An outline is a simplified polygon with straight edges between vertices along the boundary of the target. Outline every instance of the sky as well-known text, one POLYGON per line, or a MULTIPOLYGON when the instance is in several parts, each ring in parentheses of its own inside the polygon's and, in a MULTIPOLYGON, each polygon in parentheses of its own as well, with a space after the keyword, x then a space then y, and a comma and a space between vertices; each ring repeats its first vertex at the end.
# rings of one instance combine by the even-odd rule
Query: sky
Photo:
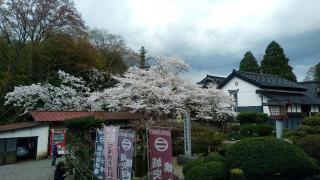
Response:
POLYGON ((238 69, 240 61, 246 51, 251 51, 260 63, 267 45, 274 40, 281 45, 299 81, 303 79, 307 70, 312 66, 320 62, 320 15, 319 10, 320 0, 201 0, 74 0, 76 7, 89 27, 105 29, 111 33, 121 35, 131 49, 138 51, 141 46, 145 46, 149 55, 155 56, 160 55, 182 57, 191 67, 190 71, 184 75, 195 82, 199 81, 207 75, 226 76, 234 69, 238 69))

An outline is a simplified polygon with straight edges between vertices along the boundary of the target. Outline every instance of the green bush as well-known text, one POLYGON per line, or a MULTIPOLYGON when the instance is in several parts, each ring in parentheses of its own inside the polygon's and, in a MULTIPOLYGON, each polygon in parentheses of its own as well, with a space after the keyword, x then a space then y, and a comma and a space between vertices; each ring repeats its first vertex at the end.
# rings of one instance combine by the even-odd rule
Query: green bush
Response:
POLYGON ((297 144, 305 153, 314 158, 319 162, 320 162, 320 134, 316 134, 318 135, 310 135, 301 139, 297 144))
POLYGON ((188 171, 189 171, 193 168, 199 165, 203 164, 203 159, 199 158, 200 159, 191 160, 184 165, 182 169, 183 176, 184 175, 186 175, 188 171))
POLYGON ((257 124, 262 123, 266 123, 268 119, 268 115, 264 113, 252 112, 241 112, 237 115, 236 119, 241 122, 240 123, 240 124, 257 123, 257 124))
POLYGON ((229 127, 229 131, 232 133, 239 133, 240 131, 240 125, 232 125, 229 127))
POLYGON ((288 131, 285 131, 284 134, 284 138, 288 139, 289 140, 294 143, 297 143, 299 140, 308 135, 305 131, 297 130, 292 130, 288 131))
POLYGON ((257 136, 267 136, 271 134, 273 129, 273 127, 269 125, 263 124, 245 124, 240 126, 240 131, 242 135, 257 136))
POLYGON ((320 134, 320 126, 312 126, 302 125, 304 126, 300 126, 298 130, 301 131, 303 131, 307 133, 308 134, 320 134))
POLYGON ((228 178, 228 170, 225 164, 226 163, 215 161, 211 162, 204 163, 193 168, 189 171, 187 173, 185 177, 185 180, 217 180, 224 179, 228 178))
POLYGON ((243 124, 245 125, 241 125, 240 128, 240 133, 243 135, 248 135, 253 136, 251 135, 256 135, 256 125, 254 124, 243 124))
POLYGON ((271 135, 273 128, 272 126, 264 124, 257 124, 256 127, 256 134, 259 136, 266 136, 271 135))
POLYGON ((216 161, 223 162, 225 161, 224 157, 222 157, 219 153, 215 152, 212 153, 204 157, 203 158, 203 162, 209 162, 216 161))
POLYGON ((312 175, 316 171, 317 167, 306 154, 297 147, 285 141, 273 138, 248 138, 250 139, 245 139, 231 146, 227 151, 225 156, 226 158, 226 162, 229 168, 239 168, 243 170, 247 177, 255 179, 258 179, 262 177, 269 177, 273 178, 277 177, 286 178, 292 178, 303 177, 308 175, 312 175))
POLYGON ((320 116, 315 116, 311 117, 308 117, 304 118, 303 123, 304 125, 315 126, 320 126, 320 116))

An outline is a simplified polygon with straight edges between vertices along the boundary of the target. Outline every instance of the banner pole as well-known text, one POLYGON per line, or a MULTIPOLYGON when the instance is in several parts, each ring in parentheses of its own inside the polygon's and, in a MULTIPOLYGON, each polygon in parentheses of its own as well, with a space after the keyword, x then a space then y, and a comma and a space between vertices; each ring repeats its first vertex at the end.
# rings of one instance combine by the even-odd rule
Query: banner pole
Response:
POLYGON ((150 149, 149 151, 149 138, 148 140, 149 136, 148 138, 149 130, 149 128, 147 124, 146 125, 146 134, 147 148, 147 157, 148 165, 147 163, 148 167, 148 172, 147 170, 148 174, 147 172, 148 180, 150 180, 150 158, 149 160, 150 156, 149 158, 150 151, 149 153, 150 149))

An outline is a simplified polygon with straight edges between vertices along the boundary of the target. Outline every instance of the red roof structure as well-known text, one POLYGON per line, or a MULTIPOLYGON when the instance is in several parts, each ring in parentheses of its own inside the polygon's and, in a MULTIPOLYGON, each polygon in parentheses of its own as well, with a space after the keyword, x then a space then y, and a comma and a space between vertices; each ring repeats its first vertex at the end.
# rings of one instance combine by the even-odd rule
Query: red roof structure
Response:
POLYGON ((10 131, 15 130, 28 128, 32 128, 40 126, 41 126, 43 125, 36 122, 24 122, 20 123, 8 124, 0 126, 0 132, 10 131))
POLYGON ((32 114, 31 115, 35 121, 40 122, 61 122, 70 119, 85 117, 92 116, 96 118, 96 119, 107 120, 138 120, 143 118, 143 115, 138 113, 122 112, 87 112, 67 111, 34 111, 30 113, 32 114))

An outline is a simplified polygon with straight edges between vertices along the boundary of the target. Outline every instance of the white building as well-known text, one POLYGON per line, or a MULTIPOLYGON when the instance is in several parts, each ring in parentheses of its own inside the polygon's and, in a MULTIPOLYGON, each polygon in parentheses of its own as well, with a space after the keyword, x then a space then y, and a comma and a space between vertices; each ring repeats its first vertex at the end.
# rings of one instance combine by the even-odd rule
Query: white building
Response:
MULTIPOLYGON (((233 109, 238 112, 251 111, 265 113, 269 114, 267 103, 271 101, 285 101, 289 103, 288 110, 289 116, 288 120, 284 124, 286 128, 297 128, 297 126, 301 124, 303 117, 308 116, 313 113, 319 112, 320 106, 320 95, 319 90, 320 86, 320 82, 308 82, 298 83, 290 81, 275 75, 262 74, 238 71, 234 71, 226 78, 218 77, 209 75, 200 82, 198 83, 205 85, 211 83, 216 83, 220 89, 221 89, 232 96, 236 105, 233 109)), ((269 121, 272 125, 273 121, 269 121)))
POLYGON ((20 159, 28 158, 35 159, 40 159, 48 157, 47 149, 48 151, 48 145, 49 129, 48 125, 38 123, 34 122, 25 122, 23 123, 19 123, 11 124, 0 126, 0 164, 7 164, 14 163, 20 159))

